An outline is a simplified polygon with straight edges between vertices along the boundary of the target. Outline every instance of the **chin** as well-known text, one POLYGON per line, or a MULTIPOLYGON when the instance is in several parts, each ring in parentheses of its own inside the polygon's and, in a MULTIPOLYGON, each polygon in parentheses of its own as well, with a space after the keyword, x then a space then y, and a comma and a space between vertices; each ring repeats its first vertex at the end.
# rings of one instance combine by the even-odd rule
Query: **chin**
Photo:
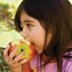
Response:
POLYGON ((43 52, 36 51, 35 54, 41 54, 43 52))

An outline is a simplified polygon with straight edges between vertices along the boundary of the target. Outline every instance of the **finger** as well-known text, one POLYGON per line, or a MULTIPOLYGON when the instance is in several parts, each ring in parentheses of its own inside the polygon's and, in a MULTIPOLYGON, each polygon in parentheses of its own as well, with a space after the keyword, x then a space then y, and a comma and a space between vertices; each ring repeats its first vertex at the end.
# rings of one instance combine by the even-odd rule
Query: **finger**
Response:
POLYGON ((27 62, 28 60, 28 58, 25 59, 20 62, 19 61, 19 65, 21 65, 27 62))
POLYGON ((13 61, 13 63, 17 63, 19 60, 20 62, 20 60, 24 53, 22 51, 13 61))
POLYGON ((14 57, 18 50, 16 47, 10 54, 8 60, 11 61, 12 61, 14 57))
POLYGON ((5 49, 3 53, 4 57, 7 58, 8 56, 8 51, 10 47, 10 45, 8 45, 5 49))

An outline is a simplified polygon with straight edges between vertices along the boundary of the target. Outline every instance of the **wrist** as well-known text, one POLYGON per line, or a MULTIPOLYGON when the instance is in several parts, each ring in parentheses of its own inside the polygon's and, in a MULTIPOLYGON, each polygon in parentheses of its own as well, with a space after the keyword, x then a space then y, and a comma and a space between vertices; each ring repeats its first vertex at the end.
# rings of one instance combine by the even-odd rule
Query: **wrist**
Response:
POLYGON ((22 72, 22 70, 20 66, 19 68, 17 67, 13 68, 9 68, 10 70, 10 72, 22 72))

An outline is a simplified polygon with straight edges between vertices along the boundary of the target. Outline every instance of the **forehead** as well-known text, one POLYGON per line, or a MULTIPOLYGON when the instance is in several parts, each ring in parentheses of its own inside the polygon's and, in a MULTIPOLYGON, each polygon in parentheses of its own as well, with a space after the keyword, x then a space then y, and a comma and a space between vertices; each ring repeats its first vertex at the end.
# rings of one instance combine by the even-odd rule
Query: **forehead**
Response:
POLYGON ((30 16, 24 11, 22 11, 20 15, 20 20, 21 22, 25 20, 37 21, 38 21, 38 20, 30 16))

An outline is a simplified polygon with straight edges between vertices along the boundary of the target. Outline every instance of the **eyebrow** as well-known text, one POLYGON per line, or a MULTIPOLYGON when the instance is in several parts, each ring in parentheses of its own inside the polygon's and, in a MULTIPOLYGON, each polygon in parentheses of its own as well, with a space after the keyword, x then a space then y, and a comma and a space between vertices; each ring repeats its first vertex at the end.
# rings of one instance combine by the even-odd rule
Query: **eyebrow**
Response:
POLYGON ((30 22, 34 23, 34 21, 29 20, 25 20, 22 22, 27 23, 25 22, 30 22))

